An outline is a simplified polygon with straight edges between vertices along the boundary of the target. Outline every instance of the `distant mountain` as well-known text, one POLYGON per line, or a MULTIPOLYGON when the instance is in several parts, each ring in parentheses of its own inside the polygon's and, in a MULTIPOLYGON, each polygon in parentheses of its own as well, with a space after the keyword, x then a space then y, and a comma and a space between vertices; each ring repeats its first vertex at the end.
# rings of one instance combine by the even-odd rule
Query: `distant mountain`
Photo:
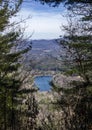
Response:
POLYGON ((27 68, 29 69, 33 69, 48 70, 53 70, 60 69, 61 67, 61 55, 63 52, 62 46, 59 44, 59 40, 54 39, 52 40, 38 40, 28 41, 26 45, 26 46, 30 44, 28 43, 31 43, 32 49, 25 55, 24 59, 24 63, 26 67, 27 70, 27 68))

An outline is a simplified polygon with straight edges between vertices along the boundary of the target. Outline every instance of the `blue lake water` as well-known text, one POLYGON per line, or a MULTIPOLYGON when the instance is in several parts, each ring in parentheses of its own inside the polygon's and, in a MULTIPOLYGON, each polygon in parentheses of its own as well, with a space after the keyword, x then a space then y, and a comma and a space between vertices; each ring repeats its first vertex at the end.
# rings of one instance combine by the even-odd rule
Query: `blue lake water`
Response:
POLYGON ((51 87, 50 83, 52 79, 52 76, 38 76, 36 77, 35 77, 34 81, 35 85, 39 88, 40 91, 49 91, 51 87))

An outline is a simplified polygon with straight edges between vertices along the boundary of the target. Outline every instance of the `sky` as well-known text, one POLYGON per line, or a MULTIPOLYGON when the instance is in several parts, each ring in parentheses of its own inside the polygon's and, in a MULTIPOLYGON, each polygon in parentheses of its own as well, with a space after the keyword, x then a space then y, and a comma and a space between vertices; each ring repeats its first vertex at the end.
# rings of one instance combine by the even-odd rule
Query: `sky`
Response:
POLYGON ((64 25, 66 22, 63 16, 61 15, 64 14, 65 9, 64 9, 63 5, 61 5, 58 7, 49 7, 49 6, 45 4, 46 5, 42 5, 40 2, 36 2, 34 1, 33 3, 33 0, 29 0, 29 2, 25 2, 23 3, 19 13, 18 14, 17 18, 20 19, 24 19, 28 18, 27 20, 21 24, 22 29, 23 28, 27 28, 25 30, 25 36, 27 36, 32 35, 31 39, 52 39, 59 38, 60 35, 63 35, 63 30, 61 28, 62 24, 64 25), (27 17, 31 17, 29 18, 27 17))

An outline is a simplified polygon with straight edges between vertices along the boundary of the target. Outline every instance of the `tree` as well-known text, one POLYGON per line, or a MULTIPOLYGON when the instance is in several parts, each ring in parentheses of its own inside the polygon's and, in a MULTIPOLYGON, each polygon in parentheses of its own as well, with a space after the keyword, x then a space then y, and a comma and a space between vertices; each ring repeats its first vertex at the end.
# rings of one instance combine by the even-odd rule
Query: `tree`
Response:
POLYGON ((15 129, 15 124, 17 121, 17 115, 16 115, 18 108, 18 100, 19 90, 22 83, 22 82, 19 77, 19 72, 18 72, 20 65, 19 59, 21 58, 22 54, 26 53, 27 52, 29 48, 23 49, 19 51, 18 50, 14 50, 14 46, 16 48, 19 44, 21 41, 21 36, 22 38, 21 32, 19 27, 17 30, 14 28, 14 24, 10 23, 10 18, 13 18, 11 17, 16 16, 16 14, 19 10, 22 3, 22 0, 16 0, 18 1, 10 0, 0 0, 0 129, 3 130, 12 130, 19 129, 16 127, 15 129))
POLYGON ((37 100, 36 102, 35 97, 33 93, 32 92, 30 96, 29 94, 27 101, 26 100, 27 110, 26 114, 27 118, 27 129, 29 130, 32 129, 30 130, 35 130, 37 127, 37 120, 36 119, 39 111, 38 110, 37 100))
MULTIPOLYGON (((92 4, 92 1, 90 0, 39 0, 43 5, 44 3, 45 5, 45 3, 51 6, 55 6, 53 7, 58 6, 62 3, 64 3, 66 5, 71 5, 72 3, 72 5, 76 3, 79 4, 77 3, 85 4, 89 4, 87 3, 92 4)), ((39 1, 37 0, 35 0, 35 1, 39 1)))
POLYGON ((57 101, 59 105, 65 116, 64 121, 64 123, 65 129, 70 130, 68 129, 75 130, 84 130, 91 129, 92 125, 92 119, 91 121, 92 111, 91 112, 92 107, 91 103, 92 97, 92 72, 91 74, 92 66, 92 32, 91 23, 92 19, 91 14, 91 5, 89 4, 82 4, 76 5, 75 3, 75 6, 70 6, 68 11, 72 11, 70 13, 68 12, 69 19, 68 20, 68 25, 66 26, 64 26, 65 32, 66 31, 65 35, 63 39, 65 39, 60 43, 62 44, 64 48, 66 53, 65 62, 66 63, 68 64, 68 74, 72 74, 70 75, 72 76, 76 74, 81 77, 82 77, 83 80, 81 82, 77 81, 73 81, 69 84, 67 84, 67 89, 61 87, 63 86, 55 87, 58 91, 57 92, 59 96, 59 98, 57 101), (60 90, 63 94, 59 95, 60 94, 60 90), (74 85, 74 87, 71 86, 72 85, 74 85), (68 87, 70 86, 72 87, 70 88, 68 87))
POLYGON ((69 24, 65 29, 67 33, 65 37, 64 38, 63 44, 65 48, 65 49, 67 52, 67 61, 70 65, 70 69, 72 70, 72 73, 75 73, 81 76, 85 81, 85 82, 89 84, 92 81, 90 81, 92 76, 91 72, 90 72, 92 68, 91 69, 92 59, 92 52, 91 35, 91 29, 89 32, 90 25, 88 25, 89 23, 88 24, 80 21, 79 23, 77 20, 75 24, 74 22, 70 20, 70 23, 67 24, 69 24), (71 23, 72 22, 74 23, 71 23))
MULTIPOLYGON (((61 109, 62 115, 61 113, 62 119, 62 130, 86 130, 91 129, 92 119, 91 121, 92 111, 91 112, 92 107, 91 103, 92 97, 92 92, 87 90, 88 91, 84 91, 84 89, 80 87, 82 86, 79 84, 78 86, 70 87, 72 88, 68 87, 71 86, 71 82, 70 85, 68 81, 67 88, 65 88, 62 86, 57 86, 59 87, 55 86, 53 87, 55 92, 58 96, 57 95, 57 100, 56 100, 57 102, 55 103, 56 109, 58 108, 60 112, 61 109)), ((78 80, 76 83, 78 84, 78 80)))
MULTIPOLYGON (((76 74, 81 77, 83 78, 83 82, 75 82, 75 81, 71 83, 72 85, 73 83, 74 87, 67 89, 62 88, 62 86, 58 86, 60 87, 55 86, 58 90, 58 94, 59 100, 57 100, 58 104, 63 112, 65 117, 64 120, 64 124, 65 128, 62 129, 69 130, 84 130, 91 129, 92 127, 92 122, 91 118, 92 114, 92 107, 91 103, 92 97, 92 71, 91 73, 92 67, 92 1, 88 0, 69 0, 66 2, 68 10, 72 12, 72 18, 70 14, 69 17, 69 19, 68 26, 65 26, 64 28, 66 32, 66 34, 63 41, 61 41, 61 44, 63 44, 63 46, 68 55, 66 55, 67 57, 67 59, 65 59, 65 62, 68 63, 68 69, 70 70, 67 72, 72 74, 70 75, 76 74), (63 92, 63 95, 60 95, 60 92, 63 92), (72 114, 69 112, 72 111, 72 114)), ((46 0, 40 0, 43 2, 41 3, 46 3, 50 5, 53 5, 54 3, 54 6, 58 5, 63 1, 61 0, 52 0, 54 1, 46 0)), ((67 87, 69 86, 68 84, 67 87)))

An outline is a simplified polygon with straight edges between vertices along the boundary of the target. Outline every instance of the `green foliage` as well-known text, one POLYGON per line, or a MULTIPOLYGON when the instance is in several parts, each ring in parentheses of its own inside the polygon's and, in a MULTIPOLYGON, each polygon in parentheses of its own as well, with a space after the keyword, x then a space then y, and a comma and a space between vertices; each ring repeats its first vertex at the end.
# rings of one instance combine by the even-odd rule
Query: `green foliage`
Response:
POLYGON ((84 4, 88 4, 88 3, 92 4, 92 1, 90 0, 36 0, 34 1, 39 1, 43 4, 45 4, 45 3, 49 5, 54 7, 58 6, 62 3, 66 4, 66 5, 78 3, 77 4, 79 3, 84 4))
POLYGON ((92 102, 91 104, 92 96, 92 71, 91 73, 92 67, 92 31, 91 24, 92 20, 90 15, 92 10, 91 11, 92 5, 91 4, 85 5, 87 4, 78 4, 80 5, 75 4, 75 7, 71 6, 73 8, 69 8, 70 12, 72 15, 69 15, 68 27, 64 27, 66 34, 63 41, 61 41, 61 43, 63 46, 66 52, 65 62, 68 66, 68 72, 66 72, 66 74, 71 75, 79 75, 84 79, 81 81, 72 81, 71 84, 75 87, 69 87, 68 88, 69 84, 67 84, 67 88, 65 88, 61 86, 56 86, 52 84, 53 85, 53 89, 58 96, 55 104, 56 106, 56 110, 58 107, 60 111, 61 110, 63 114, 63 129, 61 130, 88 130, 92 128, 92 118, 91 120, 92 112, 92 102), (79 20, 78 18, 75 22, 74 17, 80 17, 80 21, 77 20, 79 20), (82 6, 82 10, 81 12, 81 8, 82 6))
POLYGON ((28 49, 19 51, 18 50, 16 51, 14 50, 14 46, 16 49, 16 44, 18 44, 20 43, 19 39, 21 39, 20 30, 21 29, 17 30, 11 29, 14 28, 14 25, 10 24, 10 18, 16 14, 19 10, 20 7, 22 3, 22 0, 15 1, 7 0, 0 0, 0 129, 3 130, 8 130, 13 129, 11 130, 18 129, 16 125, 16 129, 15 127, 15 124, 19 121, 17 116, 18 110, 18 98, 20 93, 19 92, 20 87, 22 83, 22 82, 19 77, 19 73, 18 70, 21 65, 20 65, 18 61, 24 53, 28 51, 28 49))
MULTIPOLYGON (((66 58, 68 65, 70 62, 70 72, 73 74, 77 74, 81 76, 85 81, 86 82, 90 82, 92 75, 90 72, 92 69, 92 45, 91 40, 92 42, 91 36, 92 38, 91 34, 91 31, 87 30, 86 35, 84 35, 85 29, 82 25, 82 28, 78 28, 81 26, 76 25, 79 27, 75 27, 76 31, 72 33, 71 34, 72 30, 68 31, 68 27, 66 30, 68 32, 67 36, 64 37, 65 41, 64 39, 63 44, 61 43, 63 45, 65 50, 66 50, 67 54, 67 60, 66 58), (76 32, 79 32, 80 31, 84 32, 81 34, 80 32, 80 36, 79 34, 77 35, 76 36, 76 32), (89 34, 90 32, 90 35, 87 34, 89 34)), ((84 24, 83 22, 79 23, 83 25, 84 24)), ((89 22, 88 24, 85 25, 88 26, 89 22)))

